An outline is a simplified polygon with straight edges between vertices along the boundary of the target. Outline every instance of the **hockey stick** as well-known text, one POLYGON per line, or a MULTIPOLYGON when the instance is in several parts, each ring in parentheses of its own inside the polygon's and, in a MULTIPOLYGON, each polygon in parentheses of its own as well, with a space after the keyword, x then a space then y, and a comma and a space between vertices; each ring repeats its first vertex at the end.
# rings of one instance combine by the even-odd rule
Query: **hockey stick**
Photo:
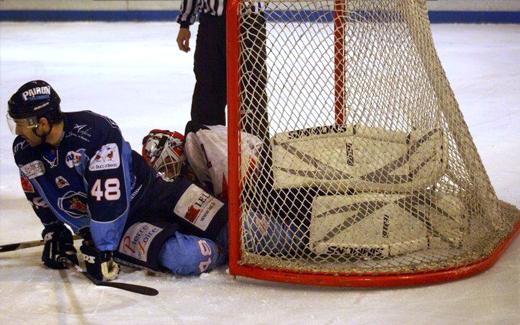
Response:
MULTIPOLYGON (((90 280, 93 284, 100 286, 105 286, 117 288, 128 291, 145 295, 154 296, 159 293, 156 289, 148 287, 137 285, 124 283, 114 282, 99 281, 86 272, 82 270, 79 266, 74 264, 69 260, 64 258, 62 261, 71 267, 73 267, 77 272, 81 273, 90 280)), ((33 240, 35 241, 30 241, 10 244, 0 245, 0 253, 18 250, 28 248, 40 246, 44 244, 44 240, 33 240)), ((73 239, 81 239, 81 237, 77 235, 74 235, 73 239)))
MULTIPOLYGON (((39 246, 44 245, 44 241, 42 240, 33 240, 35 241, 31 241, 16 243, 10 244, 0 245, 0 253, 12 251, 39 246)), ((74 235, 72 240, 81 239, 81 237, 77 235, 74 235)))
POLYGON ((96 279, 91 275, 85 271, 79 266, 73 263, 69 260, 63 257, 62 261, 79 273, 83 274, 84 276, 97 286, 104 286, 111 287, 124 290, 135 293, 151 296, 155 296, 159 293, 156 289, 149 287, 132 284, 117 282, 101 281, 96 279))

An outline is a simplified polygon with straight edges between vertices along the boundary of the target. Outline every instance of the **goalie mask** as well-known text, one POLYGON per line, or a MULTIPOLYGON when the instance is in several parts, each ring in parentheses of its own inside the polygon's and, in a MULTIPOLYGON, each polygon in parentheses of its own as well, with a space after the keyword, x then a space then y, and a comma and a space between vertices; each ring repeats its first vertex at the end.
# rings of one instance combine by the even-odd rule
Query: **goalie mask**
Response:
POLYGON ((166 177, 172 179, 176 177, 180 174, 183 163, 185 160, 183 149, 184 136, 177 132, 172 132, 165 130, 153 129, 148 135, 144 137, 143 141, 142 156, 147 163, 158 172, 162 173, 166 177))

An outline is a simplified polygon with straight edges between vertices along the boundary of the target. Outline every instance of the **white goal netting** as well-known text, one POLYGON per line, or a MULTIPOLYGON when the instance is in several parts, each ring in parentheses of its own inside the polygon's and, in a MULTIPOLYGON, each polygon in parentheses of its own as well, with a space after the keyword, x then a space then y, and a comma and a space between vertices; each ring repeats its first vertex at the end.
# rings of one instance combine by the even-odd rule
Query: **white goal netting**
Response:
MULTIPOLYGON (((463 267, 487 258, 505 238, 514 232, 520 217, 518 209, 497 199, 434 48, 424 0, 330 0, 326 1, 266 1, 259 8, 254 1, 239 1, 237 39, 239 62, 228 62, 228 69, 238 69, 239 92, 235 98, 240 118, 230 129, 253 134, 260 139, 246 169, 229 162, 239 175, 240 184, 229 184, 239 189, 240 253, 238 264, 287 272, 350 275, 404 274, 436 271, 463 267)), ((229 43, 234 41, 233 31, 229 31, 229 43)))

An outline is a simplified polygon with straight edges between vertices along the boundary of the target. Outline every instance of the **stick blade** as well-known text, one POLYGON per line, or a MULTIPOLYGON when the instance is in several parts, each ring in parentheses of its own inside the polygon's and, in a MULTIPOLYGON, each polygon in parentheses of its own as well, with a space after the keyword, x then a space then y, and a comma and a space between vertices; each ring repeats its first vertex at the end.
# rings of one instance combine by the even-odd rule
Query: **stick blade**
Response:
POLYGON ((21 244, 17 243, 15 244, 11 244, 1 245, 0 248, 0 252, 5 252, 17 250, 20 245, 21 244))
POLYGON ((116 282, 98 282, 97 285, 101 286, 105 286, 112 287, 132 292, 144 295, 150 296, 154 296, 158 295, 159 291, 153 288, 132 284, 116 282))

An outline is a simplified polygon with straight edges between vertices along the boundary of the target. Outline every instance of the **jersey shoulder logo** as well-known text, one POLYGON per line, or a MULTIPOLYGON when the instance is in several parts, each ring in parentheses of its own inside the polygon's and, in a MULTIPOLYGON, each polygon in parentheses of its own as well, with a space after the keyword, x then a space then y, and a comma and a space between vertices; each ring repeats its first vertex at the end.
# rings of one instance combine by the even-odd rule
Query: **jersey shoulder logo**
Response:
POLYGON ((45 174, 45 168, 43 162, 40 160, 36 160, 27 164, 20 166, 20 169, 24 175, 28 177, 29 179, 33 179, 37 177, 41 176, 45 174))
POLYGON ((81 158, 84 153, 86 150, 82 148, 75 151, 69 151, 66 156, 65 161, 66 165, 70 168, 73 168, 77 166, 81 163, 81 158))
POLYGON ((120 166, 120 162, 119 149, 117 144, 113 143, 108 143, 110 144, 103 145, 96 153, 90 162, 89 169, 91 171, 97 171, 102 170, 115 169, 120 166))

